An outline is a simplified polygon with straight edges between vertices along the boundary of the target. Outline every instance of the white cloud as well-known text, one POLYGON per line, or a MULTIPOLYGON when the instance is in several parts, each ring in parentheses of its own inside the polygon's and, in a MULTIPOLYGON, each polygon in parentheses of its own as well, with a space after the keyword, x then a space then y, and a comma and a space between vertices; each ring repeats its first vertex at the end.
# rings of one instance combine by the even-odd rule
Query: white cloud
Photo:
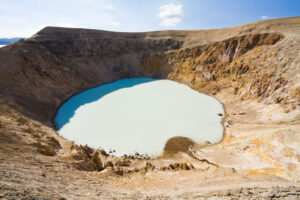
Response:
POLYGON ((183 5, 181 4, 175 4, 171 3, 166 5, 160 6, 159 10, 160 10, 158 17, 162 19, 161 25, 164 26, 168 27, 169 26, 175 26, 182 21, 182 17, 183 17, 182 11, 183 5))
POLYGON ((270 17, 268 16, 261 16, 262 21, 263 20, 270 19, 270 17))
POLYGON ((100 8, 102 8, 106 10, 108 10, 112 11, 117 9, 111 4, 103 4, 105 5, 100 5, 100 8))

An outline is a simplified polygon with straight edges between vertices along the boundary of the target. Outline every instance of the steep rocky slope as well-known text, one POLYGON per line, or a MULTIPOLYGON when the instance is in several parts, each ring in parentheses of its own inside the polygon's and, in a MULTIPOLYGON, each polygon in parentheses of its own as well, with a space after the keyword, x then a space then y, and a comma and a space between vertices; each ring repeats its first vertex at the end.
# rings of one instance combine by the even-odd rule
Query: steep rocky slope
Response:
POLYGON ((0 153, 1 157, 0 180, 0 195, 7 198, 23 196, 58 198, 144 198, 148 196, 155 198, 195 198, 204 199, 217 197, 221 199, 239 198, 276 198, 299 199, 300 158, 300 17, 257 22, 232 28, 211 30, 191 31, 162 31, 143 33, 120 33, 94 30, 47 27, 28 39, 0 48, 0 153), (163 156, 156 159, 140 156, 116 158, 103 151, 75 145, 56 134, 52 120, 59 106, 70 97, 86 89, 127 77, 143 77, 166 78, 185 84, 196 90, 213 96, 223 103, 226 113, 224 120, 225 133, 223 141, 216 145, 199 146, 188 140, 179 140, 167 145, 163 156))

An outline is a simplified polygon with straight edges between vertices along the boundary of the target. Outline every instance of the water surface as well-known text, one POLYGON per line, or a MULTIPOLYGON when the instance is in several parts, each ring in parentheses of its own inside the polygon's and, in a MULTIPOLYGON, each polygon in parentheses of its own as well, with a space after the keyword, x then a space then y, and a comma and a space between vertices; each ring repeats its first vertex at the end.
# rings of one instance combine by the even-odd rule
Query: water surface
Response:
POLYGON ((73 97, 61 106, 55 118, 55 121, 61 135, 70 140, 74 141, 78 144, 87 144, 92 147, 97 148, 101 147, 106 150, 112 149, 116 150, 116 155, 131 154, 136 152, 143 153, 150 155, 157 155, 162 152, 165 142, 170 138, 176 136, 181 136, 188 137, 199 143, 206 141, 213 143, 220 141, 223 135, 223 127, 221 123, 222 119, 218 114, 224 114, 223 108, 221 103, 212 97, 200 93, 184 85, 168 80, 159 80, 147 78, 134 78, 120 80, 113 83, 107 84, 91 89, 85 91, 73 97))

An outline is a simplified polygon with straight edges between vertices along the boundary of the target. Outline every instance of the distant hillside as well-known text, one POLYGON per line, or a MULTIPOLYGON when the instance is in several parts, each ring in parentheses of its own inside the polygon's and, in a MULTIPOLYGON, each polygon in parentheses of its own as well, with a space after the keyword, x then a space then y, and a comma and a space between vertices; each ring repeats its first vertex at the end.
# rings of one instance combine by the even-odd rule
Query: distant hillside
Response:
POLYGON ((0 45, 7 45, 17 41, 21 39, 25 39, 23 38, 0 38, 0 45))

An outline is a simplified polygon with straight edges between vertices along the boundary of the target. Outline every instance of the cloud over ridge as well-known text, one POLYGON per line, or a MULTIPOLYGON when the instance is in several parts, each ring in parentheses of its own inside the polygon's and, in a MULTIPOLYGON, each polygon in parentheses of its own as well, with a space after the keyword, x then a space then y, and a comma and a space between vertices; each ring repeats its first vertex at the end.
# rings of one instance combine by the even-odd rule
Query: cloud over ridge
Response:
POLYGON ((158 17, 162 19, 161 26, 167 26, 165 27, 175 26, 182 21, 182 17, 183 17, 182 11, 183 5, 181 4, 175 4, 172 3, 168 4, 160 6, 159 11, 160 11, 158 17))

